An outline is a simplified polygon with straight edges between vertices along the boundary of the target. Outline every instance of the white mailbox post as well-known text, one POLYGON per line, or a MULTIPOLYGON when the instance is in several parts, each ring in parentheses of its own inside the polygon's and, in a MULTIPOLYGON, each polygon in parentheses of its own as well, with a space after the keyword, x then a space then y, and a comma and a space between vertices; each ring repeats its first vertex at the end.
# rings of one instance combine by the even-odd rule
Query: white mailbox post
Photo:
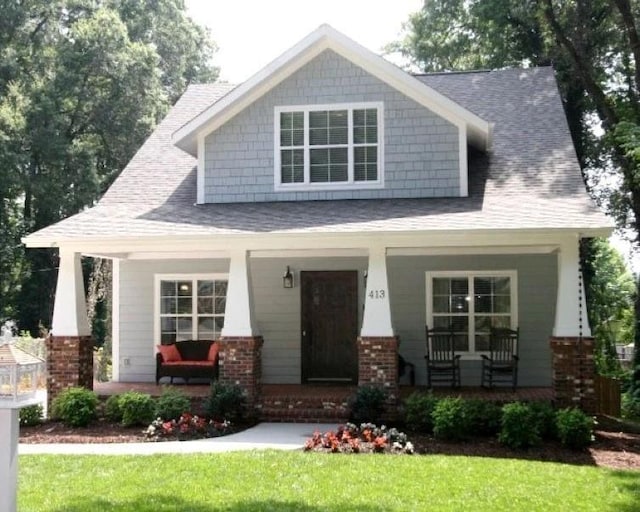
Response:
POLYGON ((11 329, 9 324, 4 324, 0 337, 0 511, 17 512, 17 480, 18 458, 19 422, 19 408, 38 403, 36 396, 39 381, 43 375, 45 364, 43 360, 24 351, 15 346, 11 329))

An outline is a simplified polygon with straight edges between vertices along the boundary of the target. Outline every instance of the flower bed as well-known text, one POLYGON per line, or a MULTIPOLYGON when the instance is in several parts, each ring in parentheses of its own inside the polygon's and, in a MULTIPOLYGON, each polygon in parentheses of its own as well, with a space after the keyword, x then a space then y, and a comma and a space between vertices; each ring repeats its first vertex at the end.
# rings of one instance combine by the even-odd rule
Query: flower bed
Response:
POLYGON ((337 431, 329 431, 323 434, 317 430, 305 444, 304 451, 310 451, 332 453, 372 453, 413 454, 414 450, 413 444, 407 440, 407 435, 394 428, 387 429, 384 425, 379 427, 371 423, 363 423, 359 427, 352 423, 337 427, 337 431))
POLYGON ((147 441, 187 440, 211 438, 227 435, 233 432, 231 422, 210 420, 188 413, 183 413, 178 420, 172 420, 166 421, 160 418, 155 419, 144 432, 145 437, 147 441))

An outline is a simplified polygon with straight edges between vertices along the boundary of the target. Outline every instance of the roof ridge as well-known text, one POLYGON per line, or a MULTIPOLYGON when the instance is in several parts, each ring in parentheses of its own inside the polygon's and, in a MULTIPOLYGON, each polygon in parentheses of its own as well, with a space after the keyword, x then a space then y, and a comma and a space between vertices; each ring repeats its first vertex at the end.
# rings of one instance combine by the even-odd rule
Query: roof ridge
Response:
POLYGON ((463 70, 442 71, 434 72, 430 72, 410 73, 413 77, 430 76, 440 76, 473 74, 490 73, 496 73, 512 71, 527 71, 531 70, 552 68, 551 64, 542 66, 518 67, 508 67, 497 69, 485 69, 463 70))

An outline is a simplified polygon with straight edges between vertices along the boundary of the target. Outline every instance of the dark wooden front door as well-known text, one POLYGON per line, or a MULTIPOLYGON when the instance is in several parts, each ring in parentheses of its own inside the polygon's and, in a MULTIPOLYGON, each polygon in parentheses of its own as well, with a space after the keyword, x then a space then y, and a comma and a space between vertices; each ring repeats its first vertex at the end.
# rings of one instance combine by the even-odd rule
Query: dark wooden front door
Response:
POLYGON ((357 328, 357 271, 323 271, 321 272, 301 272, 302 316, 302 374, 303 382, 357 382, 357 350, 356 346, 357 328))

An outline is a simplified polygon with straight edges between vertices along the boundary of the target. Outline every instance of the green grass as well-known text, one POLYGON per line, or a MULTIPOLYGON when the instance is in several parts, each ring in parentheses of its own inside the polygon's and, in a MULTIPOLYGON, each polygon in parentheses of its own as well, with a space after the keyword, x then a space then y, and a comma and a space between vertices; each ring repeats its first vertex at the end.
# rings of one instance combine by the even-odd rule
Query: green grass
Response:
POLYGON ((295 452, 259 451, 208 455, 108 456, 21 456, 19 464, 19 512, 92 512, 99 511, 132 512, 296 511, 309 512, 332 511, 340 512, 365 511, 370 512, 440 510, 465 511, 610 511, 625 512, 640 511, 640 473, 605 470, 597 467, 517 460, 444 456, 336 455, 295 452))

